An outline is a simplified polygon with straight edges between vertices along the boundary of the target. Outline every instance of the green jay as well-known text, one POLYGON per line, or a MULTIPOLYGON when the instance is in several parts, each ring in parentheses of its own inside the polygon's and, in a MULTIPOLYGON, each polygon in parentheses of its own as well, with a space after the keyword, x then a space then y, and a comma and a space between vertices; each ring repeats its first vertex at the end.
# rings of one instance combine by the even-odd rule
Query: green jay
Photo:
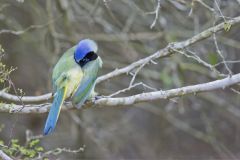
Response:
POLYGON ((102 62, 101 58, 97 54, 97 48, 98 50, 97 44, 93 41, 89 39, 85 39, 80 41, 77 45, 71 48, 65 52, 54 67, 52 75, 52 79, 54 99, 47 118, 44 129, 44 135, 50 134, 54 129, 56 125, 62 105, 65 99, 71 98, 73 105, 79 108, 83 105, 85 101, 95 95, 94 89, 98 71, 102 66, 102 62))

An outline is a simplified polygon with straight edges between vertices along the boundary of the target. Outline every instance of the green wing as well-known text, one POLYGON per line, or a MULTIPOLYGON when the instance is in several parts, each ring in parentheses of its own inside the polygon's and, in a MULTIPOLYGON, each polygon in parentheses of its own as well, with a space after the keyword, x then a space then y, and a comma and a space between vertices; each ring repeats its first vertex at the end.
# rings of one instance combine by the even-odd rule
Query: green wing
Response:
POLYGON ((80 108, 88 98, 93 90, 95 85, 96 76, 84 76, 82 79, 80 84, 78 88, 73 97, 72 102, 78 107, 76 108, 80 108))
POLYGON ((52 79, 53 90, 55 93, 57 89, 57 85, 56 82, 58 78, 63 74, 61 73, 66 73, 70 70, 69 69, 73 68, 76 64, 74 60, 74 56, 75 46, 71 48, 66 51, 59 60, 57 64, 55 65, 53 70, 52 79))
POLYGON ((102 64, 102 61, 100 57, 95 61, 91 62, 89 62, 85 67, 84 65, 83 72, 83 77, 72 99, 73 104, 74 104, 78 107, 76 108, 80 108, 89 97, 92 92, 94 91, 95 83, 97 76, 99 68, 101 68, 102 64))

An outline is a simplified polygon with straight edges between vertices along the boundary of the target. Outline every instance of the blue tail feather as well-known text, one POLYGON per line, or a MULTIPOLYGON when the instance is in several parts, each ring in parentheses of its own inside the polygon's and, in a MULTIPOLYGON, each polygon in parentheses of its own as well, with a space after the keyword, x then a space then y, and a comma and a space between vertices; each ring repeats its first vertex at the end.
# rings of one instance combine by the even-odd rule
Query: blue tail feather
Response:
POLYGON ((56 125, 58 118, 61 108, 63 102, 65 98, 65 96, 66 88, 62 88, 62 89, 57 90, 57 92, 54 98, 53 103, 51 107, 45 124, 44 131, 44 135, 47 135, 51 133, 54 129, 56 125))

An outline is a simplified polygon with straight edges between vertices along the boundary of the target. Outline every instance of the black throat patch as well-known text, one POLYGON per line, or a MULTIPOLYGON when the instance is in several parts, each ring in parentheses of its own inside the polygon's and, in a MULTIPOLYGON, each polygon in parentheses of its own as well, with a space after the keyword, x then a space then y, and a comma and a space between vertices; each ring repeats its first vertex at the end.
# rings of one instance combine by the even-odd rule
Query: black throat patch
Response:
POLYGON ((78 62, 77 62, 82 68, 84 66, 89 62, 97 59, 98 55, 97 54, 93 52, 88 52, 90 53, 86 54, 86 56, 78 62))

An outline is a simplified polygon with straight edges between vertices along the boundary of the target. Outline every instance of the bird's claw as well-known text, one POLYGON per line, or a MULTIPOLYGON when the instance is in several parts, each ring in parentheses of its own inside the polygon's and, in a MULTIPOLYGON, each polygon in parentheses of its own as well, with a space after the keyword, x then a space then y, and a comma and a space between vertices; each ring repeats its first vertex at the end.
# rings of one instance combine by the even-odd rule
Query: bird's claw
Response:
POLYGON ((103 98, 106 98, 107 96, 102 95, 99 95, 95 96, 93 100, 96 101, 103 98))

